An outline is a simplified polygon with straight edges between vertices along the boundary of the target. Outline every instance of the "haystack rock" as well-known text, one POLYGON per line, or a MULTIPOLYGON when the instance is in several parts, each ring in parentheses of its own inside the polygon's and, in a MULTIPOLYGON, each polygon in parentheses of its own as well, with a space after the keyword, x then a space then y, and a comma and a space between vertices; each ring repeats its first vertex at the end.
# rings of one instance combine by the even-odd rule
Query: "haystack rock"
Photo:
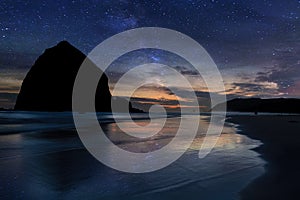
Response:
MULTIPOLYGON (((72 97, 73 85, 78 71, 82 63, 87 56, 66 41, 62 41, 55 46, 46 50, 36 61, 28 73, 23 81, 20 92, 16 100, 15 110, 34 111, 46 111, 50 112, 65 111, 72 111, 72 97)), ((109 90, 107 75, 103 74, 99 82, 95 96, 96 111, 101 112, 111 112, 111 100, 112 96, 109 90)), ((139 111, 132 108, 130 103, 129 105, 129 111, 139 111)))

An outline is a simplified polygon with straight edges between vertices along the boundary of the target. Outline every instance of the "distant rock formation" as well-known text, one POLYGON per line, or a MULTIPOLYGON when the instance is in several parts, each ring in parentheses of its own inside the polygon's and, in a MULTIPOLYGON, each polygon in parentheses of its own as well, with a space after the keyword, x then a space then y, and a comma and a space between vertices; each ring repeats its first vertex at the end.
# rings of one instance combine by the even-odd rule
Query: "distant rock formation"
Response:
MULTIPOLYGON (((86 56, 80 51, 66 41, 62 41, 55 46, 46 50, 36 61, 24 79, 15 106, 14 110, 35 111, 46 111, 50 112, 63 111, 72 111, 72 97, 73 85, 78 71, 86 56)), ((109 90, 107 75, 103 74, 98 84, 97 91, 95 95, 95 107, 97 112, 111 112, 111 94, 109 90)), ((131 104, 129 102, 129 110, 132 112, 137 112, 140 110, 132 108, 131 104)))
MULTIPOLYGON (((286 98, 263 99, 258 98, 236 98, 238 99, 234 99, 227 102, 227 111, 238 112, 250 112, 257 113, 261 112, 278 113, 300 113, 300 99, 286 98)), ((217 110, 221 105, 218 105, 214 108, 217 110)))

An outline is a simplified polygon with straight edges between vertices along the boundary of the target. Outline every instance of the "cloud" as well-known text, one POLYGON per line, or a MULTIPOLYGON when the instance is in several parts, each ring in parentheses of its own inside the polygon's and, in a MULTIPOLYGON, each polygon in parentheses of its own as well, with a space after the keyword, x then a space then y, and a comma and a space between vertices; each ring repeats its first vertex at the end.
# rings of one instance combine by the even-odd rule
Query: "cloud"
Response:
POLYGON ((278 87, 277 83, 273 82, 267 82, 251 83, 235 82, 231 84, 231 87, 226 90, 226 92, 228 99, 230 99, 240 97, 271 97, 275 95, 280 95, 282 94, 278 93, 278 87))
POLYGON ((5 76, 0 75, 0 92, 14 93, 18 93, 20 89, 22 82, 22 80, 17 79, 13 77, 5 76))
POLYGON ((273 54, 274 58, 272 67, 267 68, 265 71, 259 72, 256 75, 255 81, 260 82, 272 82, 277 84, 278 86, 278 91, 283 93, 287 92, 289 87, 293 87, 300 79, 300 47, 294 46, 296 47, 288 47, 276 49, 275 50, 273 54))
MULTIPOLYGON (((197 102, 199 106, 199 108, 203 111, 208 111, 210 107, 210 93, 205 91, 195 90, 196 91, 188 90, 183 88, 175 87, 168 88, 157 86, 153 86, 149 85, 146 89, 148 91, 157 91, 162 94, 162 93, 166 94, 166 97, 168 97, 172 96, 172 98, 161 98, 141 97, 131 97, 131 100, 139 107, 143 104, 144 106, 147 105, 148 110, 151 105, 158 104, 163 105, 170 108, 174 108, 174 106, 179 106, 179 100, 180 102, 182 107, 195 107, 195 106, 197 102), (194 95, 195 95, 197 99, 196 103, 193 99, 194 95)), ((214 95, 218 95, 219 94, 214 93, 214 95)))
POLYGON ((190 68, 192 67, 180 66, 177 66, 173 67, 173 68, 178 71, 183 75, 195 76, 199 76, 199 72, 197 70, 193 69, 190 68))
POLYGON ((165 105, 177 105, 179 102, 176 100, 161 99, 147 98, 137 97, 134 97, 130 98, 131 101, 136 102, 148 104, 157 104, 161 103, 165 105))

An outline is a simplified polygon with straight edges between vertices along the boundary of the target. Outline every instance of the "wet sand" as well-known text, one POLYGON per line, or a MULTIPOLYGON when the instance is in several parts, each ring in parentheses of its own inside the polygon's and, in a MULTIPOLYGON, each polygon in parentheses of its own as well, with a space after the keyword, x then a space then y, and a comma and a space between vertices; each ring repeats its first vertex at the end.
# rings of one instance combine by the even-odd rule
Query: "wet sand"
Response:
POLYGON ((259 140, 264 144, 252 150, 259 153, 263 159, 267 162, 265 166, 265 173, 256 179, 245 188, 240 194, 242 200, 275 199, 298 199, 299 193, 300 167, 300 116, 244 116, 238 115, 240 116, 231 116, 228 121, 239 125, 240 133, 254 139, 259 140))
MULTIPOLYGON (((205 117, 200 118, 201 131, 188 151, 180 158, 169 166, 154 172, 142 174, 132 174, 117 171, 106 166, 95 159, 83 146, 74 128, 71 124, 72 120, 68 114, 28 113, 0 113, 0 120, 2 124, 0 131, 0 199, 107 199, 111 200, 120 199, 126 199, 130 200, 137 199, 181 199, 212 199, 216 200, 233 199, 238 199, 239 192, 255 179, 264 173, 263 167, 265 163, 256 152, 249 149, 259 146, 261 142, 236 133, 236 128, 228 124, 224 127, 223 132, 211 153, 203 159, 199 159, 198 152, 204 138, 202 133, 207 125, 205 117)), ((124 145, 132 150, 144 151, 156 144, 163 144, 174 132, 174 128, 179 124, 180 118, 171 118, 166 124, 161 133, 156 140, 133 142, 122 137, 119 130, 114 123, 105 124, 104 128, 111 140, 119 145, 124 145)), ((113 149, 104 148, 109 155, 114 155, 113 149)), ((191 116, 191 120, 199 120, 199 116, 191 116)), ((124 121, 128 129, 132 127, 124 121)), ((180 149, 180 144, 173 150, 180 149)))

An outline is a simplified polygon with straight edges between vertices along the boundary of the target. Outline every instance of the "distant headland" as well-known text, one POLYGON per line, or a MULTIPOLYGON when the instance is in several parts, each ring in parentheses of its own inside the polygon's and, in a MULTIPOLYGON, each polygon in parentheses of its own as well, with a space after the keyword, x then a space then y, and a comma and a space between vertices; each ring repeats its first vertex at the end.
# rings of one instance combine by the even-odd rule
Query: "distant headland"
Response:
MULTIPOLYGON (((288 98, 274 98, 270 99, 252 98, 238 98, 231 100, 227 101, 227 111, 232 112, 250 112, 257 113, 261 112, 276 113, 300 113, 300 99, 288 98)), ((218 105, 214 108, 217 110, 222 105, 218 105)))

